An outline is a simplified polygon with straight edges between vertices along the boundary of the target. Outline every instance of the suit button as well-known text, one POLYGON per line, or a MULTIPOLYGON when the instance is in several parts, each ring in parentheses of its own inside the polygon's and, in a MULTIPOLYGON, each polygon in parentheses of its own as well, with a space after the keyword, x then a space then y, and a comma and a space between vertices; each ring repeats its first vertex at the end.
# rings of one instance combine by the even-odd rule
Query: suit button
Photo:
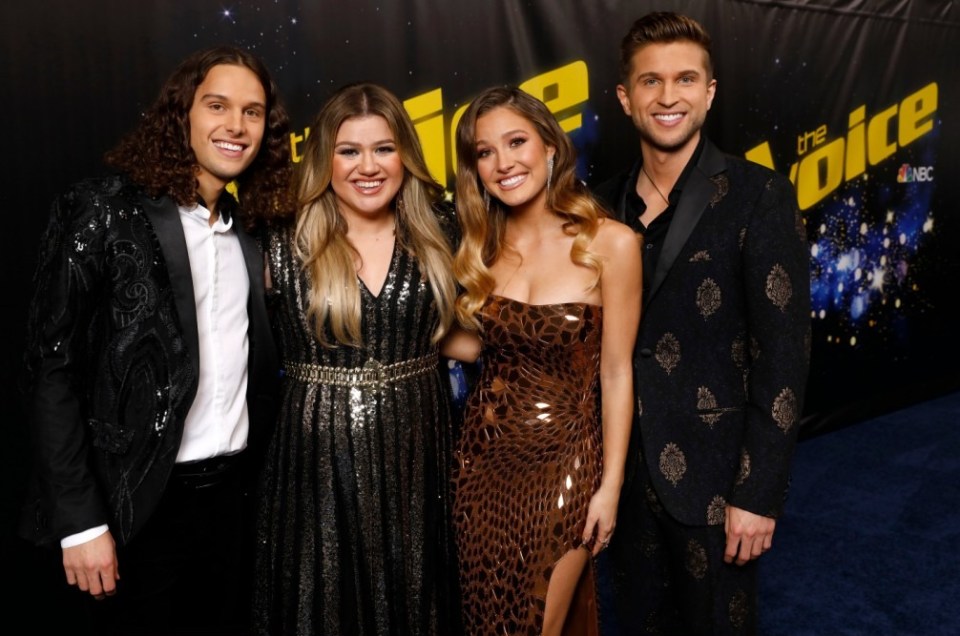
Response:
POLYGON ((641 349, 640 349, 639 353, 641 357, 648 358, 652 356, 652 352, 651 349, 647 348, 643 348, 641 349))

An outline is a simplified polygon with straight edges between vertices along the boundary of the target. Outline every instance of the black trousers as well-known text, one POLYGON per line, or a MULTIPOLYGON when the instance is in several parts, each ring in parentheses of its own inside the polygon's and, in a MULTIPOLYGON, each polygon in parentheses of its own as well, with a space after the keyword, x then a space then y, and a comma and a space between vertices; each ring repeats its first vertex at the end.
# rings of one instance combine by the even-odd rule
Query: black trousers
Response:
POLYGON ((253 543, 252 517, 245 472, 239 461, 229 462, 226 468, 215 459, 195 464, 177 465, 158 508, 142 531, 118 551, 119 580, 117 594, 100 601, 90 600, 89 604, 94 634, 115 636, 204 635, 243 636, 249 633, 253 543))
POLYGON ((668 636, 744 636, 757 633, 757 560, 740 566, 723 562, 726 539, 724 526, 687 526, 676 521, 664 510, 647 475, 646 467, 641 466, 627 496, 622 500, 615 535, 607 554, 619 632, 623 636, 644 634, 668 636))

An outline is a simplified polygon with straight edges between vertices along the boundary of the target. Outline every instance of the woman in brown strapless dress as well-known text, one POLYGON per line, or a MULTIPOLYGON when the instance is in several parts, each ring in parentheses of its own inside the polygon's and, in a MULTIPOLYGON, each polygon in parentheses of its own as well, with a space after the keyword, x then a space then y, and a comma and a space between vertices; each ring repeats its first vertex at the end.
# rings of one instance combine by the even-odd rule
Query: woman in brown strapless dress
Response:
POLYGON ((608 217, 575 176, 575 152, 571 142, 543 103, 516 88, 491 88, 480 95, 466 111, 457 129, 457 209, 464 236, 455 260, 455 271, 464 291, 458 300, 458 316, 465 329, 448 337, 443 351, 452 357, 480 360, 480 378, 469 398, 457 456, 454 507, 466 634, 596 634, 599 628, 591 558, 607 545, 613 532, 632 415, 632 351, 640 314, 641 264, 636 234, 608 217))

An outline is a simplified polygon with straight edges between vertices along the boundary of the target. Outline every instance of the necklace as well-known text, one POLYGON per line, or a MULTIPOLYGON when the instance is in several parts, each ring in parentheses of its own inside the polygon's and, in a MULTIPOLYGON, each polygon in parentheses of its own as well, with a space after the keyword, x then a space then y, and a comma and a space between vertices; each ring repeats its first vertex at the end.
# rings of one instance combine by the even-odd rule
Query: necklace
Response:
POLYGON ((647 178, 657 193, 669 208, 670 203, 668 199, 662 192, 656 184, 652 178, 647 172, 641 163, 641 171, 647 178))

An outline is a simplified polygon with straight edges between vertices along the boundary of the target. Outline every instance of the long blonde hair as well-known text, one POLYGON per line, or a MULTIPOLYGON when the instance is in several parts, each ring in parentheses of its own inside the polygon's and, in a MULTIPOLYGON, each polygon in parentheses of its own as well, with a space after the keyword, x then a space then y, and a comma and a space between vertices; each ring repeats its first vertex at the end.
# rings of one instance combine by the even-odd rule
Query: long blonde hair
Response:
POLYGON ((576 152, 570 139, 544 104, 539 100, 516 87, 493 87, 482 92, 469 106, 458 124, 456 137, 457 155, 456 206, 463 233, 461 243, 454 259, 454 272, 464 291, 456 301, 456 311, 459 322, 470 329, 478 326, 476 315, 496 285, 489 268, 505 249, 504 236, 508 208, 494 197, 489 196, 489 208, 483 196, 483 186, 477 173, 476 123, 479 118, 497 107, 507 108, 528 120, 534 127, 545 145, 555 147, 554 166, 546 200, 546 207, 564 220, 564 230, 574 238, 569 257, 574 263, 588 267, 596 272, 591 288, 599 283, 602 267, 599 258, 587 249, 597 233, 599 219, 608 215, 575 175, 576 152))
POLYGON ((384 118, 395 136, 398 152, 404 167, 404 179, 394 203, 399 245, 416 256, 421 270, 429 282, 440 315, 440 323, 432 339, 438 342, 453 322, 456 285, 452 272, 452 250, 437 218, 435 209, 443 190, 429 174, 414 126, 399 100, 390 91, 376 84, 360 83, 345 86, 327 100, 312 123, 299 170, 297 190, 298 204, 295 237, 296 249, 310 280, 307 314, 321 343, 327 347, 337 346, 326 337, 325 326, 329 328, 338 343, 357 347, 362 346, 360 291, 355 268, 356 250, 347 238, 347 223, 339 212, 337 199, 331 185, 335 138, 344 120, 356 117, 379 116, 384 118))

